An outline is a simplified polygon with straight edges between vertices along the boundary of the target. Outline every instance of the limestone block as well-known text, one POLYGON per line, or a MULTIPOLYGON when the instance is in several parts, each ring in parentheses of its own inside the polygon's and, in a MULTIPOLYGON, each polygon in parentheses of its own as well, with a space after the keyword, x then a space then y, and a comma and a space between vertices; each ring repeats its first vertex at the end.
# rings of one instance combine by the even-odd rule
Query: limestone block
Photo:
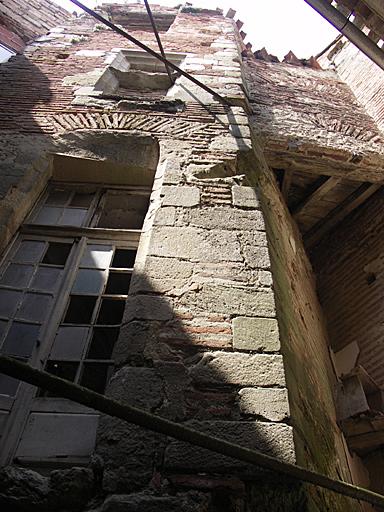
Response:
POLYGON ((124 322, 128 322, 132 320, 159 320, 161 321, 173 318, 173 307, 169 300, 160 296, 138 295, 136 296, 130 296, 127 300, 124 316, 124 322))
POLYGON ((156 212, 154 220, 154 225, 162 226, 162 225, 166 226, 170 226, 174 225, 176 218, 176 210, 174 207, 168 206, 170 207, 165 207, 159 208, 156 212))
POLYGON ((246 350, 272 352, 279 351, 280 347, 279 333, 277 320, 269 318, 258 318, 238 317, 233 320, 233 348, 241 350, 246 350))
POLYGON ((200 201, 200 191, 197 187, 165 186, 162 189, 163 200, 162 202, 163 206, 173 206, 190 207, 199 205, 200 201))
POLYGON ((228 287, 220 285, 212 286, 214 285, 203 284, 201 289, 185 293, 180 299, 179 303, 186 306, 193 311, 209 311, 212 313, 218 313, 226 315, 243 316, 250 316, 275 317, 275 307, 274 296, 271 291, 255 291, 254 289, 242 288, 228 287))
POLYGON ((156 370, 152 368, 140 367, 128 367, 126 366, 118 370, 113 376, 108 385, 107 394, 110 398, 120 401, 121 403, 152 410, 160 405, 163 399, 163 382, 156 370))
POLYGON ((286 420, 289 416, 289 411, 288 394, 286 389, 270 388, 244 388, 239 391, 239 406, 242 413, 260 416, 272 421, 281 421, 286 420))
POLYGON ((257 230, 261 231, 265 229, 264 219, 260 210, 248 210, 234 209, 226 207, 209 208, 208 210, 194 209, 186 212, 184 217, 186 221, 192 226, 200 227, 211 230, 216 229, 246 231, 253 231, 257 230))
POLYGON ((216 151, 231 152, 240 151, 244 150, 247 151, 252 149, 252 143, 250 138, 236 138, 232 136, 221 135, 214 138, 211 143, 209 149, 212 151, 216 151))
POLYGON ((256 189, 252 187, 248 187, 244 186, 234 185, 232 188, 232 198, 233 206, 244 208, 260 208, 260 203, 257 194, 256 189))
POLYGON ((266 237, 265 233, 261 233, 256 231, 252 233, 241 233, 239 237, 241 243, 242 253, 247 264, 251 268, 266 269, 270 269, 270 260, 266 237))
POLYGON ((188 279, 192 274, 194 268, 193 264, 187 261, 174 258, 169 258, 147 257, 145 264, 145 275, 155 278, 172 279, 188 279))
POLYGON ((241 353, 213 352, 204 354, 199 362, 191 368, 190 372, 194 381, 199 384, 229 384, 241 386, 261 386, 265 387, 278 386, 285 386, 285 380, 282 356, 278 355, 257 354, 252 355, 241 353))
MULTIPOLYGON (((294 463, 295 459, 292 428, 284 424, 265 423, 257 421, 247 422, 225 421, 208 421, 202 422, 192 421, 187 423, 192 429, 200 430, 210 435, 227 440, 248 448, 255 449, 276 457, 287 462, 294 463)), ((193 469, 200 471, 210 471, 221 472, 236 471, 257 474, 261 469, 250 465, 180 441, 172 441, 166 450, 165 463, 166 468, 174 470, 193 469)))
POLYGON ((171 257, 202 261, 242 261, 239 243, 235 234, 230 232, 225 232, 218 230, 207 231, 205 230, 187 227, 164 227, 156 230, 152 238, 149 254, 154 256, 171 257))

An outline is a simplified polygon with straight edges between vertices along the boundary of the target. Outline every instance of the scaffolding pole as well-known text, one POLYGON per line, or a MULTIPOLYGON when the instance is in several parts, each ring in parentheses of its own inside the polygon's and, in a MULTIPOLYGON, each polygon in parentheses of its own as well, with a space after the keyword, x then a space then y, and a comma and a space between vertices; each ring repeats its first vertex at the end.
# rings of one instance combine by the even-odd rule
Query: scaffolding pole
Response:
POLYGON ((220 454, 282 474, 293 479, 315 485, 354 499, 365 501, 373 505, 384 507, 384 496, 366 489, 331 478, 295 465, 284 462, 274 457, 266 455, 256 450, 249 449, 190 428, 178 423, 168 420, 135 407, 123 404, 41 370, 36 369, 11 357, 0 356, 0 372, 12 377, 49 391, 58 395, 106 414, 148 429, 153 431, 215 452, 220 454))

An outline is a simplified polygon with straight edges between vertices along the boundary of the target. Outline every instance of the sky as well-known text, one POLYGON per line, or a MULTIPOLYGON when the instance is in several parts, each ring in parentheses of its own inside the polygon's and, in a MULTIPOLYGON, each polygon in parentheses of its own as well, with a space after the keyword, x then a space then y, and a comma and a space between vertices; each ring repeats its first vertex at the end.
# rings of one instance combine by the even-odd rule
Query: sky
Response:
MULTIPOLYGON (((214 9, 219 6, 226 13, 230 7, 236 10, 235 20, 239 19, 244 22, 242 30, 247 33, 245 42, 250 42, 254 51, 265 47, 269 53, 276 55, 281 59, 289 50, 293 51, 298 58, 307 58, 320 52, 337 36, 338 32, 303 0, 191 0, 194 7, 204 7, 214 9)), ((183 2, 179 0, 153 0, 150 4, 173 6, 183 2)), ((80 12, 69 0, 53 0, 58 4, 71 11, 76 10, 80 12)), ((111 3, 107 0, 82 0, 85 5, 92 8, 103 3, 111 3)), ((110 0, 114 3, 124 3, 123 0, 110 0)))

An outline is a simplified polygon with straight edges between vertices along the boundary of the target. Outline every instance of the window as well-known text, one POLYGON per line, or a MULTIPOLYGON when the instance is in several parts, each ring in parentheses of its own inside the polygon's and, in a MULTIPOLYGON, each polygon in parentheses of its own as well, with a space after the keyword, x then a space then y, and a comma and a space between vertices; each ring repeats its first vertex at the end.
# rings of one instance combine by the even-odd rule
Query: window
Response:
MULTIPOLYGON (((98 185, 53 183, 48 188, 21 228, 19 235, 6 255, 0 270, 0 351, 103 394, 112 370, 112 354, 122 321, 141 229, 149 202, 149 190, 141 187, 109 188, 98 185)), ((97 424, 97 413, 5 376, 0 376, 0 419, 9 417, 10 433, 3 438, 9 460, 15 455, 20 463, 44 464, 54 461, 84 462, 93 448, 97 424), (84 440, 79 439, 75 434, 77 428, 84 429, 84 440), (64 424, 74 435, 62 436, 64 424), (41 446, 41 431, 50 433, 41 446)))

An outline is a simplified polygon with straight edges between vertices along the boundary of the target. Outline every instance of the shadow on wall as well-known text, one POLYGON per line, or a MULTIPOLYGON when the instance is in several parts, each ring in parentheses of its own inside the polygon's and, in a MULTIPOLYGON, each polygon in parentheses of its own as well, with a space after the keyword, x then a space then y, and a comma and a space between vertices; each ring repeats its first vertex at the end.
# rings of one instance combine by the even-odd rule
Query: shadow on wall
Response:
MULTIPOLYGON (((181 422, 208 433, 292 462, 294 458, 290 429, 287 425, 286 397, 283 383, 271 389, 258 386, 258 355, 231 352, 231 334, 230 319, 224 315, 207 313, 203 304, 188 308, 180 305, 181 292, 166 298, 145 275, 136 273, 133 278, 122 327, 114 352, 117 369, 108 386, 107 395, 122 402, 142 408, 171 420, 181 422), (270 407, 271 400, 276 402, 270 407)), ((197 447, 149 431, 104 415, 100 420, 97 448, 99 475, 103 492, 110 495, 108 503, 138 504, 144 508, 149 498, 160 510, 233 512, 282 510, 298 512, 307 508, 298 486, 282 477, 197 447), (150 495, 141 493, 144 489, 150 490, 150 495)), ((172 286, 171 280, 167 280, 164 286, 172 286)))

